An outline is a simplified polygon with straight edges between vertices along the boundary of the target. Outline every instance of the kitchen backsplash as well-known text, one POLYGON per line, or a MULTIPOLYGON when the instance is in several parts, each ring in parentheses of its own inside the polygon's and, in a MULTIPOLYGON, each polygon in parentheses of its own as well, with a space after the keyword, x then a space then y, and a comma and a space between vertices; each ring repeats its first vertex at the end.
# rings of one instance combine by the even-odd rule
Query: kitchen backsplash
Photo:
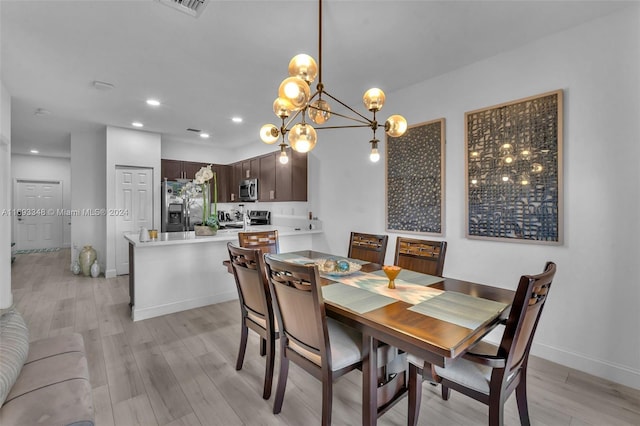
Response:
POLYGON ((244 209, 253 210, 267 210, 271 212, 271 219, 272 225, 287 226, 296 228, 309 229, 310 224, 313 229, 322 229, 322 223, 320 219, 309 220, 309 213, 310 207, 308 202, 276 202, 272 203, 264 202, 246 202, 244 203, 218 203, 218 210, 223 210, 228 212, 232 210, 239 210, 239 204, 244 204, 244 209))

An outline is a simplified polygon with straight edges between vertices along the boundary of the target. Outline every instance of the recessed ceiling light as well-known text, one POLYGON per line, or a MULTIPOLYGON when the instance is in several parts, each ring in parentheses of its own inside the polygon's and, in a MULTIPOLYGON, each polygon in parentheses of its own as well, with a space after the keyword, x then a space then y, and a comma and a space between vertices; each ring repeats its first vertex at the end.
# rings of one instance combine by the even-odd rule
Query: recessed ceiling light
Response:
POLYGON ((140 128, 144 126, 143 123, 139 122, 132 122, 131 125, 135 127, 139 127, 140 128))
POLYGON ((42 116, 49 115, 52 113, 50 111, 43 108, 37 108, 34 113, 34 115, 38 116, 42 116))
POLYGON ((240 117, 233 117, 232 120, 235 123, 240 123, 244 120, 240 117))
POLYGON ((38 150, 32 149, 29 151, 33 154, 38 154, 39 152, 38 150))
POLYGON ((98 82, 97 80, 92 82, 92 85, 95 89, 100 90, 107 91, 113 89, 115 86, 112 84, 107 82, 99 81, 98 82))
POLYGON ((146 102, 148 105, 153 106, 160 106, 160 101, 159 101, 155 99, 147 99, 146 102))
POLYGON ((207 133, 200 133, 200 137, 203 138, 208 138, 211 136, 207 133))

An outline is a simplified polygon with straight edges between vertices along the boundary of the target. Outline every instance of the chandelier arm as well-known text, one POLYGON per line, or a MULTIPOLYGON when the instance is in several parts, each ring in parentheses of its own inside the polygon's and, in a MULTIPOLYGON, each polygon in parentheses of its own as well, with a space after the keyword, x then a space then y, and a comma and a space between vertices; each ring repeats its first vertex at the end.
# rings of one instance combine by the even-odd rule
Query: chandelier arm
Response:
POLYGON ((297 111, 296 112, 293 116, 290 117, 286 124, 283 124, 283 130, 285 130, 286 131, 282 131, 284 137, 284 133, 289 130, 289 126, 300 114, 302 112, 306 110, 306 107, 305 109, 301 109, 297 111))
MULTIPOLYGON (((361 123, 363 123, 364 126, 371 127, 372 122, 368 120, 361 120, 357 118, 349 116, 333 111, 327 111, 328 112, 329 112, 334 116, 342 117, 343 118, 361 123)), ((316 109, 320 111, 326 111, 324 109, 313 107, 316 109)))
POLYGON ((343 102, 336 98, 324 90, 324 94, 328 96, 332 99, 348 109, 366 121, 371 124, 373 122, 365 116, 361 114, 357 111, 343 102))
POLYGON ((361 128, 368 127, 370 128, 371 126, 367 124, 363 124, 361 125, 350 125, 332 126, 318 127, 314 127, 315 130, 332 129, 351 128, 361 128))

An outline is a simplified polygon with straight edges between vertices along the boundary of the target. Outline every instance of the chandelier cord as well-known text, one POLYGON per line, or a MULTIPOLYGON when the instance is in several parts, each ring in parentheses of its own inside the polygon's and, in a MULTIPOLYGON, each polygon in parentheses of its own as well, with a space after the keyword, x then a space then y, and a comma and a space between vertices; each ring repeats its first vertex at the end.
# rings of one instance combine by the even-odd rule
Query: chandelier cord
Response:
POLYGON ((319 58, 318 65, 318 74, 319 78, 318 83, 318 91, 321 97, 322 89, 322 31, 322 0, 319 0, 319 10, 318 33, 318 60, 319 58))

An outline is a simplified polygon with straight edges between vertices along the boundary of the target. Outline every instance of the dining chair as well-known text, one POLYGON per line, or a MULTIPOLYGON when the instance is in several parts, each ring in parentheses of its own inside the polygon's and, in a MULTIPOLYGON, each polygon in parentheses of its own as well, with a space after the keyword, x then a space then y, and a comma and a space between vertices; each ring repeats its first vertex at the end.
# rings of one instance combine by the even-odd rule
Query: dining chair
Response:
POLYGON ((269 399, 271 394, 275 357, 275 342, 278 337, 278 333, 270 294, 266 278, 262 251, 258 248, 245 248, 239 247, 230 242, 227 246, 238 293, 241 312, 241 339, 236 364, 236 370, 242 369, 247 343, 249 328, 260 336, 260 355, 266 355, 266 363, 263 390, 263 399, 269 399))
POLYGON ((282 262, 266 255, 265 260, 269 285, 280 330, 280 349, 279 353, 280 367, 273 413, 278 414, 282 410, 290 360, 322 382, 322 426, 331 424, 333 382, 342 375, 362 366, 362 334, 326 316, 324 301, 322 295, 317 265, 300 265, 282 262))
POLYGON ((413 425, 417 423, 421 399, 421 376, 440 383, 442 387, 442 399, 448 400, 451 388, 489 406, 489 425, 503 425, 504 403, 515 389, 520 421, 522 425, 530 425, 526 388, 526 378, 529 353, 534 336, 557 266, 552 262, 547 262, 544 271, 537 275, 523 275, 520 279, 500 343, 498 347, 482 341, 448 366, 443 368, 426 363, 410 354, 408 358, 409 362, 409 403, 408 424, 413 425))
MULTIPOLYGON (((238 243, 240 247, 247 248, 253 248, 260 249, 262 253, 279 253, 279 245, 278 230, 270 230, 272 231, 238 232, 238 243)), ((229 273, 233 273, 229 260, 224 260, 222 265, 226 266, 229 273)))
POLYGON ((355 232, 351 232, 348 253, 348 257, 379 264, 384 264, 388 240, 388 236, 362 233, 355 232))
POLYGON ((447 244, 446 241, 435 241, 398 237, 396 241, 394 264, 408 270, 441 277, 443 272, 447 244))

